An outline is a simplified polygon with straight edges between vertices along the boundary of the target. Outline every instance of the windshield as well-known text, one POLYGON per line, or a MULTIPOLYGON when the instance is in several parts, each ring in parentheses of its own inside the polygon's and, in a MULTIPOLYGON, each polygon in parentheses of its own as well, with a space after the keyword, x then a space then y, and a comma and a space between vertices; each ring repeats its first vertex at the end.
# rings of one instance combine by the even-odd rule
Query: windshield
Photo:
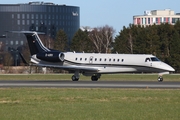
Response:
POLYGON ((151 61, 161 61, 159 59, 155 57, 151 57, 151 61))

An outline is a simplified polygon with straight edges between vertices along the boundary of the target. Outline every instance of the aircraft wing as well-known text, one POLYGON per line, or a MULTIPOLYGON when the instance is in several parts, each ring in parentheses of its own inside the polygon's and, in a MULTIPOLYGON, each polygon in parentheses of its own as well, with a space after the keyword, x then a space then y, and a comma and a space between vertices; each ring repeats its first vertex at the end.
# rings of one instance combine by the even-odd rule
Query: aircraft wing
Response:
POLYGON ((83 71, 94 72, 98 72, 99 71, 98 67, 93 67, 83 66, 71 65, 67 66, 55 64, 52 63, 52 64, 43 63, 43 62, 36 60, 38 59, 31 58, 31 62, 36 66, 49 67, 62 69, 70 71, 75 71, 76 70, 83 71))
POLYGON ((97 68, 93 68, 82 66, 63 66, 61 67, 62 66, 56 68, 61 68, 65 70, 76 70, 85 71, 94 72, 98 72, 100 70, 97 68))
POLYGON ((39 66, 46 67, 57 68, 67 70, 75 70, 84 71, 93 72, 97 72, 100 70, 96 67, 92 68, 91 66, 91 68, 86 66, 61 66, 55 65, 41 64, 34 64, 39 66))

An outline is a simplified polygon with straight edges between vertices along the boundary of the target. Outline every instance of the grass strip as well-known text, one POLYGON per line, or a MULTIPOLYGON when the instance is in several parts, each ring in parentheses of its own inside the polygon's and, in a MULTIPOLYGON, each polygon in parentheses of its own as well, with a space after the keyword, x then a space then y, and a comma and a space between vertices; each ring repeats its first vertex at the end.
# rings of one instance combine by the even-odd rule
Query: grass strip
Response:
POLYGON ((41 120, 55 120, 59 119, 64 120, 108 120, 112 119, 117 120, 125 120, 129 119, 138 120, 150 120, 154 119, 159 120, 179 120, 180 116, 179 112, 180 110, 180 91, 177 89, 173 90, 161 89, 102 89, 69 89, 47 88, 0 88, 0 116, 1 120, 5 120, 9 119, 14 120, 32 120, 36 119, 41 120))

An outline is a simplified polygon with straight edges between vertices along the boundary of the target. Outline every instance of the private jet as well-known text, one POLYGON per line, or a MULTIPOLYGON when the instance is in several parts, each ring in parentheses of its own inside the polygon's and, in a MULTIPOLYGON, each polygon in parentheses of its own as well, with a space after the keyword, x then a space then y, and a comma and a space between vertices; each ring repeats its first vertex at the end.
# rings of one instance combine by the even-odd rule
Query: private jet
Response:
POLYGON ((53 50, 48 48, 44 46, 38 35, 39 34, 38 32, 30 31, 12 31, 15 33, 22 33, 26 36, 30 51, 31 57, 30 62, 38 66, 46 67, 50 67, 57 68, 69 71, 73 71, 74 73, 75 74, 71 77, 72 81, 78 81, 80 77, 80 74, 87 76, 91 76, 91 81, 96 81, 100 78, 102 74, 124 73, 159 73, 158 80, 160 82, 164 81, 162 75, 165 74, 169 74, 169 72, 171 72, 175 71, 171 66, 159 60, 156 56, 148 54, 113 54, 91 53, 86 53, 66 52, 62 52, 57 50, 53 50))

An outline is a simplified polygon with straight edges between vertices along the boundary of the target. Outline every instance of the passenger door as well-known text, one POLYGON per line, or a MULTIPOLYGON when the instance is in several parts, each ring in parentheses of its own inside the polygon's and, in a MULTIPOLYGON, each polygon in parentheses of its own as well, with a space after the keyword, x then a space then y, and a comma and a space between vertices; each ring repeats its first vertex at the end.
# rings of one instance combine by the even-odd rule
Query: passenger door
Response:
POLYGON ((93 62, 93 56, 90 56, 89 61, 90 64, 94 63, 93 62))
POLYGON ((152 66, 152 62, 150 58, 146 58, 145 60, 145 64, 148 66, 152 66))

